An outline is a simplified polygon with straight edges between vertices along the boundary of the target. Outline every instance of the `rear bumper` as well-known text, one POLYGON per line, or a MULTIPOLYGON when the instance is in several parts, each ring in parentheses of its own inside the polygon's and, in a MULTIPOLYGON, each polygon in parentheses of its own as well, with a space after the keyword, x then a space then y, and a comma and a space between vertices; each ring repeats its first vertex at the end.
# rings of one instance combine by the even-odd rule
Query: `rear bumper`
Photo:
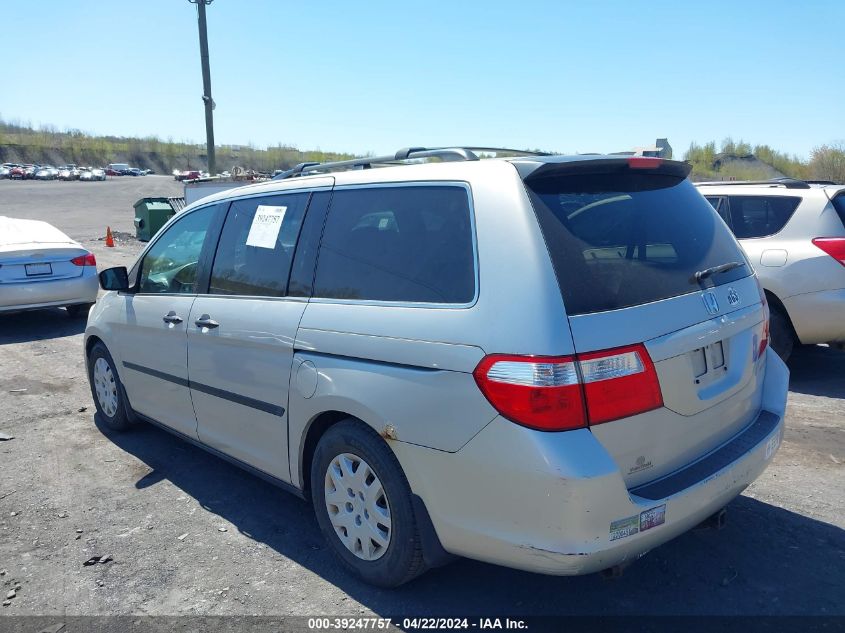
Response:
POLYGON ((789 371, 775 354, 768 352, 762 414, 744 430, 710 455, 655 483, 628 490, 615 462, 588 429, 555 434, 535 432, 498 417, 456 453, 446 453, 396 442, 391 444, 408 476, 413 491, 424 500, 436 532, 446 552, 529 571, 560 575, 574 575, 594 572, 636 559, 651 549, 687 531, 729 503, 760 475, 770 462, 781 441, 789 371))
POLYGON ((96 268, 86 266, 81 276, 75 278, 55 280, 17 283, 9 283, 0 285, 0 313, 56 306, 90 303, 96 302, 99 287, 96 268))
POLYGON ((800 341, 804 344, 810 344, 834 342, 845 342, 845 320, 842 315, 845 314, 845 289, 840 289, 795 295, 782 300, 785 306, 800 341))

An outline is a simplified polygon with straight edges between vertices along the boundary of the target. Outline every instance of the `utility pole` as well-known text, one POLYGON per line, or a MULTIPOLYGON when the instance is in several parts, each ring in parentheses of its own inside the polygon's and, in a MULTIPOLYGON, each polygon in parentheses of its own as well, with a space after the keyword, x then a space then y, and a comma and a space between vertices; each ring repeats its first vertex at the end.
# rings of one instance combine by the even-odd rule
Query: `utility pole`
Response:
POLYGON ((208 173, 214 176, 217 172, 216 167, 213 122, 213 112, 215 105, 212 97, 211 88, 206 15, 206 6, 210 5, 213 0, 189 0, 189 2, 197 5, 200 48, 203 84, 203 94, 202 98, 204 102, 207 144, 207 151, 208 173))

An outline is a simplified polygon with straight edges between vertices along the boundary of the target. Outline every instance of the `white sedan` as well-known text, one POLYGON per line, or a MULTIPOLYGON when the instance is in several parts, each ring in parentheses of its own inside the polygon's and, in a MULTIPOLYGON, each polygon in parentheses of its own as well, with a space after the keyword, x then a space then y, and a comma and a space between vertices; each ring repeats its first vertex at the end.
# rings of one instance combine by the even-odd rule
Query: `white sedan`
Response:
POLYGON ((58 306, 65 306, 71 316, 84 316, 97 297, 98 281, 95 256, 59 230, 46 222, 11 218, 0 216, 0 313, 58 306))

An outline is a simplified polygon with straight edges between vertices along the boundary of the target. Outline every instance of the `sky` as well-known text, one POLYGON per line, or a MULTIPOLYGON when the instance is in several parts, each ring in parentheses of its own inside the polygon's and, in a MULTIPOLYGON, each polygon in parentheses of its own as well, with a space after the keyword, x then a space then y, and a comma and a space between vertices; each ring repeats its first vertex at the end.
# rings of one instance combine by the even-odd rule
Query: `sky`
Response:
MULTIPOLYGON (((845 0, 548 0, 299 0, 214 0, 207 10, 216 144, 268 146, 280 143, 304 149, 382 154, 407 146, 473 145, 543 149, 566 153, 623 151, 667 136, 678 159, 693 140, 700 143, 732 136, 807 158, 815 146, 845 139, 845 48, 840 28, 845 20, 845 0)), ((3 65, 0 75, 0 118, 119 136, 148 136, 205 142, 196 6, 185 0, 40 0, 2 3, 3 65)))

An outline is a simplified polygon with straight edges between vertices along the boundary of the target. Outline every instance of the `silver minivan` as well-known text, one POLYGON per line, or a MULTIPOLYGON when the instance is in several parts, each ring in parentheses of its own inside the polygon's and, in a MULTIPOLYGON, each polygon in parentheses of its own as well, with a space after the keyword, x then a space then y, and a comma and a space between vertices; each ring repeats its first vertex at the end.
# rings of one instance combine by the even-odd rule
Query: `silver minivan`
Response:
POLYGON ((725 224, 687 178, 689 165, 650 157, 515 155, 478 160, 488 149, 403 149, 392 156, 337 163, 300 165, 274 180, 205 197, 176 216, 153 238, 133 267, 102 271, 104 294, 90 314, 85 336, 87 368, 98 415, 112 429, 123 430, 140 420, 150 421, 311 501, 326 539, 345 566, 369 583, 394 587, 457 555, 547 574, 574 575, 616 568, 716 515, 766 468, 781 442, 789 371, 768 346, 768 307, 751 266, 725 224))

